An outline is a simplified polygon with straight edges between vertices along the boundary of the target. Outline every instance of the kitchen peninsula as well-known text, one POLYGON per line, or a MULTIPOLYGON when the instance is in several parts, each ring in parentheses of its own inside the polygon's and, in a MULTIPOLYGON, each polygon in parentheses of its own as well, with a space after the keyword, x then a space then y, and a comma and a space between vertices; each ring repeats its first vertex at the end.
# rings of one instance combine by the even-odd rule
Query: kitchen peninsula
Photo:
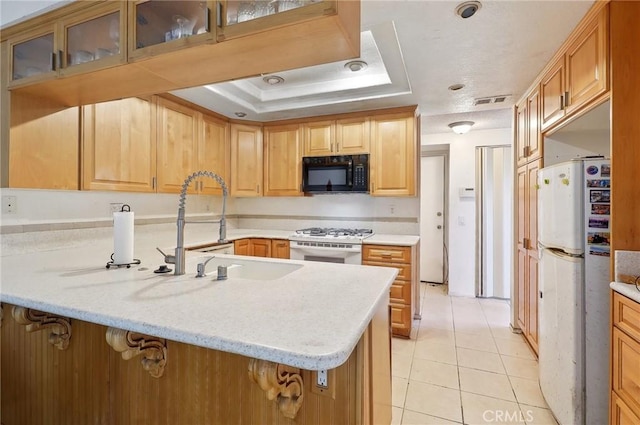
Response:
MULTIPOLYGON (((3 250, 0 295, 2 303, 2 424, 7 425, 22 423, 108 424, 115 423, 279 423, 389 423, 391 416, 390 359, 388 310, 390 286, 397 274, 397 269, 270 259, 249 260, 242 256, 243 267, 279 272, 274 275, 259 273, 241 279, 230 272, 228 280, 215 280, 215 266, 211 266, 207 278, 195 278, 196 264, 211 256, 205 253, 188 252, 185 276, 153 273, 164 262, 154 247, 169 248, 175 243, 175 225, 136 226, 135 255, 142 263, 128 268, 104 268, 114 246, 106 231, 95 236, 38 245, 14 253, 3 250), (319 386, 318 371, 326 371, 326 382, 319 386)), ((239 257, 219 255, 220 259, 239 262, 239 257)))

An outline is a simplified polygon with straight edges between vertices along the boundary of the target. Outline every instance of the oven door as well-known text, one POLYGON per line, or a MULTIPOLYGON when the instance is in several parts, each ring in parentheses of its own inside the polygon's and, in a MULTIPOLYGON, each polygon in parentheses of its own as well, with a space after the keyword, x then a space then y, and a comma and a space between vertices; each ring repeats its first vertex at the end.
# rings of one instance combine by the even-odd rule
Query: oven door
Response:
POLYGON ((290 241, 290 259, 312 261, 326 262, 361 265, 361 244, 325 242, 290 241))

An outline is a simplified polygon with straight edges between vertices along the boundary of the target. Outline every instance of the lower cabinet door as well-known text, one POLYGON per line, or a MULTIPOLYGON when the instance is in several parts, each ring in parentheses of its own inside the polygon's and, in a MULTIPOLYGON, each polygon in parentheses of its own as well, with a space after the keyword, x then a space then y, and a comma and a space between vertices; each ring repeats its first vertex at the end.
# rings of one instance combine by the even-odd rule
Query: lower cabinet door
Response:
POLYGON ((610 414, 610 425, 635 425, 640 424, 640 416, 631 410, 629 406, 612 391, 611 393, 610 414))
POLYGON ((612 336, 613 336, 612 359, 613 367, 612 388, 621 399, 634 411, 640 413, 640 366, 640 343, 615 327, 614 326, 612 336))
POLYGON ((390 303, 391 313, 391 323, 394 336, 395 335, 409 337, 411 326, 411 306, 402 304, 390 303))
POLYGON ((396 280, 392 285, 390 289, 390 300, 392 303, 405 304, 411 304, 411 286, 410 282, 396 280))

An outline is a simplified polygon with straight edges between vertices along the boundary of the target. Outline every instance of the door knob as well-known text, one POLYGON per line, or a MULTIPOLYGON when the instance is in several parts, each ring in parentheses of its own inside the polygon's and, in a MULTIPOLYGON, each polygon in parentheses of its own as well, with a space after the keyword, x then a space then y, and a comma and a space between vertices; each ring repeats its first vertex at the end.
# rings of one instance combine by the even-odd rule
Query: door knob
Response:
POLYGON ((437 216, 439 217, 443 215, 442 214, 441 212, 437 212, 437 216))
POLYGON ((437 229, 442 229, 442 225, 437 225, 437 229))

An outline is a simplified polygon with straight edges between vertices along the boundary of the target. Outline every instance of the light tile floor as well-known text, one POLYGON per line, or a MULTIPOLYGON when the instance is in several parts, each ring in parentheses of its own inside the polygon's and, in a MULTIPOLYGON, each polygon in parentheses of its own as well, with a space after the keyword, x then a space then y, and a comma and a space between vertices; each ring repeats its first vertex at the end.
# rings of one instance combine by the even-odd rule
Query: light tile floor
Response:
POLYGON ((504 300, 450 297, 446 294, 446 286, 421 283, 422 307, 422 318, 410 340, 392 338, 392 353, 393 424, 421 425, 436 424, 534 424, 557 425, 545 402, 538 385, 538 366, 535 357, 521 335, 512 333, 509 326, 510 307, 504 300))

